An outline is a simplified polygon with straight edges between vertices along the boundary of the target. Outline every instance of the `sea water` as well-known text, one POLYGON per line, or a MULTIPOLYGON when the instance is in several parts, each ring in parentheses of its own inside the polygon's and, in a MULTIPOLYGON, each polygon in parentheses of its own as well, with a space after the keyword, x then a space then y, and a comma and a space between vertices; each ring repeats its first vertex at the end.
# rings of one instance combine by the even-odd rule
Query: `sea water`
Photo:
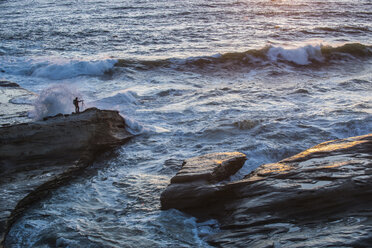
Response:
POLYGON ((245 153, 248 159, 244 166, 232 179, 239 179, 262 164, 278 161, 326 140, 365 134, 372 132, 372 3, 368 0, 239 0, 187 0, 183 1, 117 0, 104 1, 92 0, 76 1, 22 0, 8 1, 0 1, 0 78, 18 83, 24 88, 38 94, 34 110, 29 113, 30 120, 61 112, 70 114, 74 109, 71 101, 75 95, 85 100, 83 108, 94 107, 119 110, 127 121, 128 129, 138 136, 111 154, 104 155, 81 176, 29 209, 13 226, 7 238, 7 246, 13 247, 207 247, 203 237, 218 231, 218 222, 214 220, 201 221, 176 210, 160 211, 159 196, 180 167, 183 159, 212 152, 237 151, 245 153))

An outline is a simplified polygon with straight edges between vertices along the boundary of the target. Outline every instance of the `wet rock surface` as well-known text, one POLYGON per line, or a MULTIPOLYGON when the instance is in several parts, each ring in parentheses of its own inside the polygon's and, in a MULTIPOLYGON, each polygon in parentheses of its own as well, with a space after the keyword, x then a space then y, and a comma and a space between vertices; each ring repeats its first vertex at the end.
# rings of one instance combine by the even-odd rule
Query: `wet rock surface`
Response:
POLYGON ((6 234, 12 224, 21 213, 32 203, 48 194, 49 190, 67 182, 92 163, 95 157, 104 151, 127 141, 132 135, 125 130, 125 121, 116 111, 102 110, 92 108, 78 114, 66 115, 59 114, 41 121, 10 126, 0 128, 0 200, 3 204, 0 204, 0 248, 3 243, 6 234))
POLYGON ((237 152, 228 152, 224 153, 216 153, 199 156, 185 160, 180 171, 171 179, 171 183, 162 194, 161 197, 162 208, 165 209, 173 208, 182 209, 192 208, 196 206, 205 204, 205 202, 214 200, 215 194, 219 189, 219 182, 230 177, 232 175, 236 173, 244 164, 246 157, 244 154, 237 152))
MULTIPOLYGON (((220 185, 212 184, 205 186, 199 186, 199 191, 213 189, 213 196, 206 199, 201 195, 196 194, 190 197, 192 204, 178 205, 174 207, 199 217, 219 219, 221 231, 208 237, 208 243, 218 247, 370 247, 372 243, 372 139, 372 134, 367 135, 326 142, 311 148, 301 153, 276 163, 263 165, 241 180, 220 185)), ((181 202, 185 201, 182 194, 178 194, 181 202)), ((167 209, 167 203, 162 203, 164 208, 167 209)))

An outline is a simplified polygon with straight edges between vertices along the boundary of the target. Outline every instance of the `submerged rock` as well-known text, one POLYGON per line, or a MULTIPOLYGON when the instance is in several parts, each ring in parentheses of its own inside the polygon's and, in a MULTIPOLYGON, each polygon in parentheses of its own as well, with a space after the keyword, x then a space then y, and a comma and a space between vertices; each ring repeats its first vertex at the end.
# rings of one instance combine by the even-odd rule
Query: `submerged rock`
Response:
MULTIPOLYGON (((207 218, 217 218, 220 222, 221 231, 208 237, 207 241, 211 244, 220 247, 371 247, 372 243, 372 204, 372 134, 367 135, 326 142, 311 148, 301 153, 276 163, 263 165, 241 180, 220 185, 211 184, 199 186, 198 191, 207 191, 213 188, 213 199, 208 194, 206 199, 199 199, 199 195, 189 196, 192 204, 171 206, 200 217, 207 218), (204 204, 193 204, 198 201, 204 204)), ((186 201, 181 193, 173 192, 179 195, 179 201, 186 201)), ((168 205, 162 201, 163 208, 167 209, 168 205)), ((178 200, 173 197, 172 202, 178 200)))
POLYGON ((92 163, 95 156, 106 150, 114 147, 125 142, 132 136, 125 128, 125 121, 117 111, 101 110, 94 108, 90 108, 79 114, 66 115, 62 114, 39 121, 0 128, 0 203, 0 246, 2 245, 6 234, 12 224, 26 207, 47 194, 49 190, 63 184, 92 163))

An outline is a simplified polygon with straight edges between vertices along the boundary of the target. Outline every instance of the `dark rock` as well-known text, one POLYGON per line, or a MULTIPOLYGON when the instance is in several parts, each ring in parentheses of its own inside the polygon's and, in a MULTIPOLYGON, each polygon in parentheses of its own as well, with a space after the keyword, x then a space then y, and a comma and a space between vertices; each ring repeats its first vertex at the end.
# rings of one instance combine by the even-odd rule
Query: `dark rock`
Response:
POLYGON ((295 91, 291 94, 310 94, 310 92, 308 90, 304 89, 299 89, 295 91))
POLYGON ((12 82, 3 80, 0 80, 0 87, 21 87, 16 83, 12 82))
POLYGON ((244 154, 237 152, 231 152, 227 153, 214 153, 196 157, 185 160, 180 171, 171 179, 171 183, 161 195, 162 209, 176 208, 180 209, 191 208, 200 205, 202 205, 209 201, 214 199, 214 195, 218 190, 219 186, 216 184, 236 173, 244 164, 246 157, 244 154))
POLYGON ((247 130, 251 129, 255 127, 261 122, 257 121, 247 120, 242 120, 240 121, 234 122, 233 125, 238 128, 242 130, 247 130))
MULTIPOLYGON (((190 205, 186 203, 184 208, 180 203, 176 208, 193 214, 198 217, 219 219, 221 231, 208 237, 207 241, 211 244, 220 247, 371 247, 372 215, 371 203, 372 199, 372 134, 326 142, 311 148, 301 153, 276 163, 263 165, 241 180, 220 185, 214 184, 202 185, 197 189, 201 192, 213 189, 213 198, 204 201, 204 205, 193 205, 191 210, 190 205)), ((185 201, 180 193, 173 192, 181 197, 180 201, 185 201)))
POLYGON ((0 248, 3 243, 6 234, 12 224, 17 218, 29 205, 48 194, 49 190, 67 182, 92 163, 95 157, 102 152, 123 143, 132 136, 125 128, 125 121, 117 111, 101 110, 90 108, 79 114, 67 115, 57 115, 46 120, 4 127, 0 128, 0 239, 0 248))

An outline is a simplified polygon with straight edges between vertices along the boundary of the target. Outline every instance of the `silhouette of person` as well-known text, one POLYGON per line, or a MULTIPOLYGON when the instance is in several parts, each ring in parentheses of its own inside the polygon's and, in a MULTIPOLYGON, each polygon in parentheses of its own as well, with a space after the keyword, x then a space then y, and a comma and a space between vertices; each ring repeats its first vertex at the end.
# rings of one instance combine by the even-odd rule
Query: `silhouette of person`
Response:
POLYGON ((80 111, 79 106, 79 102, 82 102, 82 100, 79 100, 77 96, 73 101, 73 103, 75 107, 75 113, 79 113, 80 111))

